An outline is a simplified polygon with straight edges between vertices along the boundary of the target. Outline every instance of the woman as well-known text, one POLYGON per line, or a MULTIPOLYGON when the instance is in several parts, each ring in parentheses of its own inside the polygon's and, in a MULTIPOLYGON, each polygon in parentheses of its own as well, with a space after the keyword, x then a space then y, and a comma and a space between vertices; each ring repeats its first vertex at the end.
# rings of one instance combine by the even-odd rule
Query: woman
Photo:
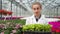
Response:
POLYGON ((34 14, 33 15, 33 16, 27 18, 26 23, 26 25, 33 24, 47 24, 48 23, 45 17, 43 16, 45 15, 41 15, 42 5, 38 2, 36 2, 32 4, 32 9, 34 14))

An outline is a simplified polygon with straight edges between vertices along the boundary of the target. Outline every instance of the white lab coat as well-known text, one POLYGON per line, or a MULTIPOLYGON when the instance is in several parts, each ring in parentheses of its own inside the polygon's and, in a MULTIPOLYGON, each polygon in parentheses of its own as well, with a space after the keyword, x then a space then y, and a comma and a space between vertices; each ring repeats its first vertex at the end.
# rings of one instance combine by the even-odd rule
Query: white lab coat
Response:
POLYGON ((33 14, 33 16, 32 16, 27 18, 26 21, 26 25, 33 24, 48 24, 48 22, 44 16, 45 15, 41 15, 40 19, 39 19, 37 23, 36 20, 33 14))

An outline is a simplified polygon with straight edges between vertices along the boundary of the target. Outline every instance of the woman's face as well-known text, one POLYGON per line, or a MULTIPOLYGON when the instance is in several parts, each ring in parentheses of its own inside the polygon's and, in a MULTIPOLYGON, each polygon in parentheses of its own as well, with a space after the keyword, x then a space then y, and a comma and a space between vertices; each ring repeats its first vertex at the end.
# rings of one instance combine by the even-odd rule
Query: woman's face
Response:
POLYGON ((39 15, 41 12, 41 10, 40 5, 36 4, 32 6, 33 11, 35 15, 39 15))

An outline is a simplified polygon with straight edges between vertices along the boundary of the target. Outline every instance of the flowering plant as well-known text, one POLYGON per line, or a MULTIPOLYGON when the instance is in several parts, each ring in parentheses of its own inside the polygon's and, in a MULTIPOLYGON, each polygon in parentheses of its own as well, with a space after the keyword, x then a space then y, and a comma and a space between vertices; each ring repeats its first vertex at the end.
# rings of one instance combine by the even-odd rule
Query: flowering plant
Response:
POLYGON ((50 25, 52 25, 52 32, 60 33, 60 21, 52 21, 54 22, 49 22, 50 25))
POLYGON ((20 34, 21 33, 23 24, 21 23, 25 23, 25 20, 23 20, 17 19, 17 21, 15 20, 5 20, 7 21, 2 20, 5 21, 1 23, 1 19, 0 22, 0 34, 20 34))
POLYGON ((13 13, 10 11, 4 10, 0 10, 0 14, 7 15, 7 14, 10 15, 13 13))

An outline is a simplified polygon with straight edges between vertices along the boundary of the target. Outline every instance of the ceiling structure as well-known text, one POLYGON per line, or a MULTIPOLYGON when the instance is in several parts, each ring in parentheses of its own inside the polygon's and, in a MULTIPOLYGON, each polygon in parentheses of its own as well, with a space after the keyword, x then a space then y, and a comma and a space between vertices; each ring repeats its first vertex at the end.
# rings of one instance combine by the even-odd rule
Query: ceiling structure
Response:
POLYGON ((15 1, 20 3, 24 5, 28 10, 31 10, 31 4, 34 2, 40 2, 42 5, 44 10, 45 9, 51 9, 57 7, 59 7, 60 5, 60 0, 15 0, 15 1))
MULTIPOLYGON (((50 16, 51 14, 51 16, 55 16, 59 15, 60 17, 60 7, 59 9, 60 5, 60 0, 6 0, 8 1, 12 2, 10 3, 13 4, 21 9, 21 7, 25 9, 26 13, 28 10, 28 13, 32 14, 34 13, 30 11, 32 11, 31 7, 32 3, 36 2, 40 2, 42 5, 42 10, 43 8, 42 12, 43 10, 42 14, 50 16)), ((24 12, 23 10, 22 12, 24 12)))

